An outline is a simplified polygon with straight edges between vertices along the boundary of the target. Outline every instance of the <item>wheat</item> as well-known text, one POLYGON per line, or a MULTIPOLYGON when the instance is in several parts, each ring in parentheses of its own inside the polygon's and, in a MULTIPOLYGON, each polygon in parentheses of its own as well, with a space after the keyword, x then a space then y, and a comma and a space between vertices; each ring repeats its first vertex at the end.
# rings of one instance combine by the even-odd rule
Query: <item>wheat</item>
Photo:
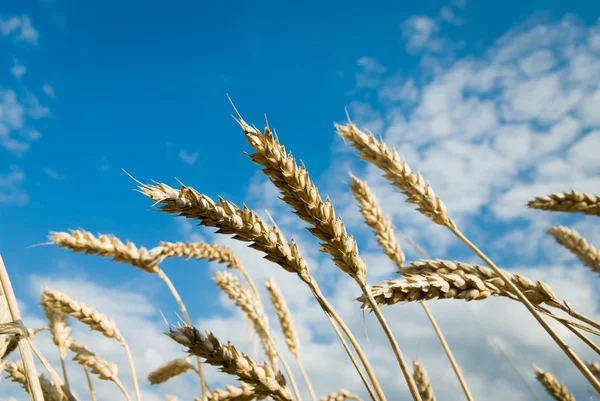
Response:
POLYGON ((586 364, 592 373, 593 374, 598 378, 600 378, 600 363, 591 361, 586 361, 586 364))
MULTIPOLYGON (((71 401, 56 384, 49 380, 42 374, 38 376, 41 387, 43 396, 45 401, 71 401)), ((7 377, 13 382, 15 382, 21 385, 25 391, 29 393, 29 385, 22 362, 20 360, 18 363, 10 362, 6 362, 6 367, 7 377)))
POLYGON ((276 283, 271 278, 267 277, 265 280, 265 286, 269 291, 271 303, 273 304, 276 313, 289 350, 297 358, 299 354, 299 342, 296 330, 291 317, 291 312, 290 312, 284 297, 276 283))
POLYGON ((244 131, 247 141, 257 152, 249 155, 253 162, 263 167, 263 172, 279 190, 282 195, 281 199, 293 208, 296 215, 313 227, 308 229, 321 242, 321 252, 326 252, 331 256, 336 266, 353 278, 372 304, 373 310, 392 348, 411 393, 415 401, 421 401, 415 384, 398 343, 377 304, 372 298, 369 285, 366 281, 367 267, 364 261, 359 254, 357 243, 354 238, 347 233, 341 217, 337 217, 333 205, 328 197, 323 202, 315 185, 311 180, 308 173, 304 166, 298 166, 291 153, 287 154, 285 149, 267 126, 263 134, 257 129, 248 125, 239 115, 237 122, 244 131))
POLYGON ((591 244, 576 231, 567 227, 561 226, 555 226, 548 229, 548 233, 555 238, 558 243, 566 248, 579 258, 583 263, 596 273, 600 273, 600 253, 595 246, 591 244))
POLYGON ((279 401, 291 401, 292 397, 284 378, 280 372, 275 373, 268 364, 261 365, 248 356, 238 351, 231 343, 224 345, 208 330, 205 335, 194 327, 187 326, 173 329, 166 334, 179 344, 187 347, 190 354, 205 358, 207 363, 220 367, 221 371, 238 377, 243 381, 253 386, 256 394, 273 397, 279 401))
POLYGON ((545 371, 538 367, 535 367, 536 373, 536 378, 542 385, 545 389, 549 395, 557 401, 575 401, 575 397, 571 394, 566 386, 560 383, 556 377, 551 373, 545 371))
MULTIPOLYGON (((491 296, 504 296, 512 299, 516 298, 503 280, 490 269, 477 265, 439 260, 429 260, 420 262, 412 262, 410 267, 403 270, 404 278, 391 280, 383 284, 373 286, 373 295, 379 305, 389 305, 402 302, 424 301, 438 298, 445 299, 483 300, 491 296)), ((551 288, 546 284, 539 281, 535 283, 521 275, 504 272, 525 295, 529 301, 536 305, 543 303, 556 307, 562 307, 551 288)), ((362 308, 369 309, 369 301, 362 296, 357 299, 363 303, 362 308)))
POLYGON ((418 387, 420 395, 423 401, 434 401, 436 400, 431 383, 427 374, 426 370, 422 364, 417 360, 413 360, 413 375, 418 387))
POLYGON ((81 302, 66 295, 58 291, 49 289, 45 289, 42 293, 42 303, 48 307, 56 311, 70 316, 89 326, 93 330, 97 331, 109 338, 114 338, 121 342, 123 339, 114 321, 102 312, 97 311, 81 302))
POLYGON ((362 160, 372 163, 385 172, 384 176, 407 196, 407 202, 412 203, 418 206, 417 210, 428 217, 437 224, 452 227, 456 226, 447 214, 445 205, 419 173, 412 172, 408 164, 402 161, 399 155, 395 150, 389 149, 383 141, 379 141, 371 134, 367 135, 350 122, 346 125, 335 124, 338 134, 352 145, 359 153, 362 160))
POLYGON ((255 394, 253 386, 250 385, 244 382, 241 382, 239 387, 229 385, 224 389, 217 389, 206 394, 204 398, 195 397, 193 401, 246 401, 261 400, 266 397, 255 394))
POLYGON ((347 390, 345 389, 341 389, 339 393, 335 392, 331 393, 326 396, 320 398, 320 401, 341 401, 350 400, 361 401, 360 397, 358 395, 351 393, 347 390))
POLYGON ((360 211, 368 226, 374 230, 378 242, 385 253, 396 265, 400 269, 402 268, 405 260, 405 256, 395 236, 391 219, 383 215, 378 201, 366 183, 355 176, 351 175, 352 182, 350 189, 352 193, 359 203, 360 207, 360 211))
POLYGON ((71 249, 75 252, 83 252, 87 254, 97 254, 102 257, 110 257, 116 262, 122 262, 136 267, 148 273, 155 273, 160 259, 155 253, 156 251, 148 250, 143 247, 137 247, 129 241, 125 244, 113 235, 100 234, 97 237, 87 231, 79 230, 71 230, 71 232, 51 232, 49 237, 50 241, 63 248, 71 249))
POLYGON ((237 278, 228 272, 216 272, 213 277, 218 287, 227 294, 229 298, 235 302, 236 306, 240 307, 253 324, 258 335, 261 340, 264 349, 269 359, 271 366, 276 370, 277 353, 270 338, 267 317, 262 307, 257 299, 247 290, 242 286, 237 278))
POLYGON ((600 197, 590 194, 577 192, 573 190, 571 192, 553 193, 548 195, 537 197, 533 200, 528 202, 527 205, 529 208, 572 213, 584 213, 584 214, 600 216, 600 197))
POLYGON ((93 374, 97 375, 99 379, 103 380, 114 381, 118 381, 118 365, 108 361, 89 350, 84 344, 73 341, 69 348, 75 355, 72 359, 82 366, 90 368, 93 374))
POLYGON ((49 307, 43 307, 44 311, 49 323, 50 330, 54 344, 59 348, 60 356, 63 360, 65 358, 67 350, 72 342, 72 339, 70 335, 71 329, 67 322, 68 317, 65 313, 57 312, 49 307))
POLYGON ((167 363, 161 366, 147 375, 148 381, 152 384, 160 384, 165 382, 174 377, 178 376, 187 372, 191 370, 195 370, 194 366, 190 363, 188 359, 178 358, 167 363))

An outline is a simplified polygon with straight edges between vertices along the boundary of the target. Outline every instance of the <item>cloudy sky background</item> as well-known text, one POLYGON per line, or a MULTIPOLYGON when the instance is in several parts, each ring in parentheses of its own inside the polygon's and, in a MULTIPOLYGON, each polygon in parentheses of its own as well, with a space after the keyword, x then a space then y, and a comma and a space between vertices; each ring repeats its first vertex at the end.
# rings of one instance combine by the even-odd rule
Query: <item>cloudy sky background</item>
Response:
MULTIPOLYGON (((112 316, 132 347, 146 400, 162 400, 167 393, 187 399, 200 393, 193 376, 177 378, 158 388, 146 385, 145 374, 184 352, 161 333, 166 329, 161 313, 173 324, 178 320, 177 307, 160 281, 131 267, 49 246, 27 248, 46 241, 48 232, 77 228, 111 234, 151 248, 161 240, 215 242, 235 249, 258 285, 269 275, 283 287, 302 341, 302 357, 319 396, 344 387, 365 396, 352 367, 311 295, 294 276, 261 259, 262 255, 240 243, 179 218, 152 211, 149 199, 132 191, 136 184, 121 171, 122 167, 143 182, 155 180, 177 186, 176 178, 215 199, 219 195, 239 205, 245 203, 264 216, 267 208, 289 239, 296 239, 314 274, 365 349, 390 399, 406 400, 410 397, 389 347, 373 317, 361 313, 353 299, 360 294, 354 282, 340 273, 287 207, 277 199, 277 192, 241 150, 250 151, 242 133, 230 116, 229 94, 246 120, 262 128, 265 112, 286 148, 304 162, 323 195, 328 194, 358 243, 373 285, 395 275, 393 265, 383 256, 348 191, 348 170, 368 181, 398 229, 421 245, 434 258, 477 261, 453 236, 417 213, 376 169, 361 162, 334 132, 333 121, 344 122, 346 107, 356 123, 378 134, 430 182, 464 232, 501 266, 549 283, 556 293, 587 315, 600 319, 597 278, 544 233, 552 224, 570 225, 595 244, 600 244, 600 229, 594 219, 529 210, 522 205, 533 196, 572 189, 599 194, 600 190, 600 3, 586 1, 474 2, 427 2, 421 5, 347 3, 325 6, 310 2, 292 6, 270 1, 208 6, 177 2, 168 7, 158 2, 105 3, 95 8, 63 0, 5 1, 0 8, 0 247, 29 327, 44 325, 38 305, 40 289, 48 286, 65 292, 112 316)), ((442 301, 429 303, 477 400, 529 400, 533 398, 503 358, 489 345, 473 314, 485 325, 542 399, 549 399, 533 378, 533 363, 553 372, 581 399, 589 399, 591 387, 521 305, 500 298, 477 302, 442 301)), ((198 328, 208 328, 253 355, 243 317, 217 289, 210 275, 222 267, 202 262, 166 261, 163 266, 177 286, 198 328)), ((460 388, 420 305, 398 305, 384 309, 407 359, 421 358, 440 400, 462 399, 460 388)), ((121 379, 132 389, 123 353, 118 345, 72 321, 74 337, 121 366, 121 379)), ((1 381, 0 400, 26 399, 17 385, 1 381)), ((555 327, 583 359, 595 358, 570 332, 555 327)), ((80 399, 86 399, 83 373, 73 365, 68 370, 80 399)), ((47 357, 56 364, 58 356, 46 332, 36 339, 47 357)), ((233 384, 236 380, 207 367, 212 388, 233 384)), ((121 399, 113 385, 96 382, 99 399, 121 399)), ((399 232, 399 239, 410 261, 418 258, 399 232)))

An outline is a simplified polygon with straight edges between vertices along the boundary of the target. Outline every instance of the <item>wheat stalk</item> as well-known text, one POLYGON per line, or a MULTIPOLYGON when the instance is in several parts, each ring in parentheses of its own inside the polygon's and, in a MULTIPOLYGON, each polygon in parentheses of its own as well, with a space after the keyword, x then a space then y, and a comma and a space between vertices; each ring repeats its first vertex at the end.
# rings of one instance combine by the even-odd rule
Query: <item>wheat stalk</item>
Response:
POLYGON ((380 400, 385 401, 385 397, 364 352, 347 326, 321 292, 318 285, 310 273, 306 262, 300 253, 297 245, 293 239, 288 243, 284 236, 274 223, 272 229, 253 211, 244 206, 243 210, 239 209, 232 203, 221 198, 218 205, 209 197, 200 193, 193 188, 182 184, 179 190, 162 183, 156 183, 152 185, 144 184, 139 182, 139 192, 150 198, 157 204, 161 203, 160 210, 168 213, 199 220, 202 225, 219 228, 217 233, 226 234, 235 234, 234 239, 251 243, 250 247, 265 253, 265 259, 275 263, 290 273, 296 273, 301 280, 309 287, 334 329, 369 393, 375 401, 372 390, 363 375, 352 353, 335 325, 338 324, 353 346, 367 373, 380 400))
MULTIPOLYGON (((5 305, 6 309, 0 307, 0 309, 4 309, 4 318, 7 318, 6 308, 11 321, 19 326, 26 334, 27 330, 21 321, 21 316, 18 305, 7 270, 0 254, 0 299, 4 299, 0 303, 5 305)), ((33 401, 44 401, 44 397, 36 369, 31 349, 31 343, 28 337, 20 337, 18 343, 19 348, 24 367, 25 374, 29 388, 29 392, 33 401)))
POLYGON ((95 310, 81 302, 55 290, 45 289, 42 293, 42 303, 59 312, 69 315, 87 325, 93 330, 102 333, 105 337, 112 338, 118 341, 125 350, 130 367, 136 400, 140 401, 140 393, 134 364, 129 347, 117 328, 116 323, 109 317, 103 313, 95 310))
MULTIPOLYGON (((384 252, 397 266, 401 274, 403 274, 405 257, 395 236, 391 219, 384 216, 376 197, 366 182, 351 174, 352 183, 350 188, 352 193, 359 204, 361 213, 367 225, 373 229, 376 237, 381 248, 383 248, 384 252)), ((419 302, 430 321, 456 375, 468 401, 473 401, 472 396, 460 369, 444 336, 428 306, 423 302, 419 302)), ((420 392, 422 399, 424 394, 420 392)), ((415 246, 414 242, 410 243, 415 246)))
POLYGON ((419 392, 423 401, 434 401, 436 400, 431 383, 427 374, 426 370, 422 364, 417 360, 413 360, 413 375, 419 389, 419 392))
POLYGON ((577 192, 573 190, 569 192, 553 193, 548 195, 537 197, 533 200, 527 203, 527 207, 534 209, 540 209, 549 211, 553 211, 573 213, 584 213, 584 214, 600 216, 600 197, 590 194, 577 192))
POLYGON ((319 401, 341 401, 350 400, 361 401, 360 397, 358 395, 351 393, 347 390, 345 389, 341 389, 339 393, 338 392, 334 392, 327 395, 323 397, 321 397, 319 401))
POLYGON ((59 354, 61 363, 61 367, 66 388, 70 388, 65 363, 66 352, 72 340, 70 333, 71 329, 68 323, 68 317, 66 314, 55 311, 49 307, 42 305, 46 316, 49 322, 49 328, 52 335, 52 340, 59 350, 59 354))
POLYGON ((299 350, 300 346, 298 337, 295 326, 294 326, 291 314, 286 301, 281 291, 274 280, 269 277, 265 279, 265 286, 269 292, 271 302, 275 310, 288 348, 295 358, 299 369, 307 385, 312 400, 316 401, 316 397, 314 390, 299 356, 299 350))
POLYGON ((567 227, 561 226, 555 226, 548 229, 548 234, 554 237, 557 242, 566 248, 579 258, 583 263, 596 273, 600 273, 600 253, 595 246, 591 244, 576 231, 567 227))
POLYGON ((149 382, 154 385, 163 383, 174 377, 178 376, 187 372, 191 370, 195 370, 194 366, 191 364, 187 358, 179 358, 168 362, 153 371, 149 373, 147 377, 149 382))
POLYGON ((193 401, 246 401, 261 400, 265 398, 264 394, 261 396, 255 394, 254 387, 244 382, 241 382, 239 387, 229 385, 224 389, 217 389, 211 392, 209 392, 202 398, 195 397, 193 401))
POLYGON ((190 354, 205 358, 207 363, 220 367, 221 371, 238 377, 243 381, 253 386, 256 394, 273 397, 278 401, 291 401, 292 397, 281 372, 274 372, 268 364, 261 365, 248 356, 240 352, 230 343, 223 345, 213 334, 207 331, 205 335, 191 325, 170 330, 166 334, 179 344, 187 347, 190 354))
POLYGON ((556 377, 551 372, 547 372, 536 366, 535 368, 536 372, 536 378, 542 385, 545 389, 549 395, 557 401, 575 401, 575 397, 571 394, 566 386, 560 383, 556 377))
POLYGON ((354 148, 359 151, 361 158, 373 164, 382 170, 387 179, 407 196, 407 202, 417 204, 417 210, 429 218, 435 223, 446 227, 502 278, 522 303, 592 385, 596 391, 600 393, 600 383, 587 368, 583 362, 542 317, 534 306, 512 281, 508 279, 492 260, 488 257, 460 231, 455 223, 447 214, 444 204, 419 173, 412 172, 409 166, 401 160, 397 152, 389 149, 383 141, 379 141, 372 135, 367 135, 359 130, 350 120, 346 126, 336 124, 338 134, 343 138, 349 141, 354 148))
POLYGON ((279 190, 282 195, 281 199, 293 208, 296 215, 313 227, 308 229, 315 237, 321 241, 321 251, 329 253, 337 267, 354 279, 363 292, 372 302, 372 308, 392 348, 414 400, 421 401, 416 386, 400 349, 399 345, 378 306, 371 296, 370 287, 366 280, 367 268, 364 260, 360 257, 357 244, 353 237, 348 235, 341 217, 336 217, 334 208, 328 197, 324 202, 320 196, 318 190, 311 180, 304 166, 299 167, 291 154, 287 154, 284 148, 267 126, 263 134, 256 128, 250 126, 238 115, 238 123, 243 130, 247 141, 254 149, 255 153, 249 155, 253 162, 263 167, 262 171, 279 190))

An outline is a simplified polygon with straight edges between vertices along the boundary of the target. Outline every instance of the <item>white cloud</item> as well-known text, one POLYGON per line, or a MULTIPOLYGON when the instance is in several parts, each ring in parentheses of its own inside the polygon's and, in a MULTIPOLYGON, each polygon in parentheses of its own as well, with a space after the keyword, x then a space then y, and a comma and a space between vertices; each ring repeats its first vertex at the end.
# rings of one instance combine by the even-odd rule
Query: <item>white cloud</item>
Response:
POLYGON ((56 97, 55 91, 53 87, 50 84, 46 83, 45 83, 42 88, 45 94, 49 97, 53 99, 57 98, 56 97))
POLYGON ((413 51, 427 50, 429 51, 438 52, 442 50, 443 46, 443 40, 438 37, 439 30, 439 26, 437 22, 431 18, 426 16, 414 16, 403 22, 402 27, 403 34, 407 42, 406 46, 408 50, 413 51))
POLYGON ((44 173, 54 180, 64 180, 65 178, 65 176, 64 175, 59 173, 54 170, 47 167, 46 167, 44 168, 43 169, 44 173))
POLYGON ((9 19, 0 18, 0 33, 5 37, 15 35, 16 39, 33 44, 37 44, 39 35, 35 28, 33 26, 29 17, 25 16, 17 17, 16 16, 9 19))
POLYGON ((27 69, 24 65, 17 63, 15 63, 11 69, 11 73, 15 78, 19 79, 24 75, 27 70, 27 69))
POLYGON ((383 74, 387 71, 386 67, 380 64, 379 61, 374 58, 370 57, 363 57, 357 60, 357 65, 361 68, 356 73, 356 88, 370 88, 378 86, 380 84, 383 74))
POLYGON ((190 153, 182 148, 178 154, 179 158, 185 163, 189 165, 193 165, 197 162, 198 154, 197 152, 190 153))
POLYGON ((22 184, 25 180, 25 173, 17 166, 11 165, 8 173, 0 173, 0 205, 14 205, 19 206, 27 204, 29 200, 28 195, 22 187, 22 184))

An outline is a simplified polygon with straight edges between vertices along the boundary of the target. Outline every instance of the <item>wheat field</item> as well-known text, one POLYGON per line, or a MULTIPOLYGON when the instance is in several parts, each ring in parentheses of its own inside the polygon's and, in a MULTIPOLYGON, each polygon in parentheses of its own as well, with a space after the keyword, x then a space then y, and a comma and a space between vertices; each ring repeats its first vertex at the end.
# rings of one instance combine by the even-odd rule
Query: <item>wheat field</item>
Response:
MULTIPOLYGON (((47 320, 41 327, 31 327, 21 316, 9 275, 11 262, 0 259, 0 373, 0 395, 6 386, 21 386, 23 399, 53 401, 100 400, 98 388, 113 386, 126 401, 143 401, 141 382, 159 386, 180 375, 194 375, 198 391, 186 395, 186 400, 251 400, 302 401, 302 396, 313 401, 370 400, 376 401, 412 399, 416 401, 436 401, 435 377, 429 376, 426 365, 401 343, 388 321, 401 315, 382 313, 393 305, 400 312, 404 304, 419 303, 448 361, 447 375, 459 385, 465 400, 475 400, 469 382, 429 307, 434 302, 488 302, 492 297, 519 304, 555 344, 555 353, 565 355, 587 382, 590 394, 600 394, 600 350, 595 337, 600 335, 600 324, 580 312, 582 305, 572 304, 545 282, 500 268, 463 230, 453 214, 422 175, 410 167, 394 149, 350 121, 335 125, 336 131, 364 162, 379 170, 393 189, 400 192, 418 213, 449 232, 469 248, 474 259, 459 261, 431 258, 412 242, 421 259, 408 261, 399 241, 399 234, 366 181, 350 173, 348 192, 354 199, 368 231, 398 272, 383 282, 372 282, 370 268, 329 197, 323 197, 303 164, 288 152, 268 124, 263 131, 248 123, 238 113, 236 120, 250 148, 248 155, 279 192, 280 198, 307 227, 322 253, 328 254, 336 268, 354 282, 352 296, 357 315, 368 310, 370 330, 383 332, 381 338, 399 369, 394 380, 402 380, 403 394, 384 392, 386 378, 377 374, 377 363, 367 351, 372 344, 360 342, 326 295, 325 283, 312 273, 310 264, 295 240, 286 238, 273 217, 264 218, 256 211, 221 198, 214 199, 183 183, 175 187, 160 182, 144 183, 135 180, 140 197, 161 212, 192 221, 253 249, 279 270, 296 275, 295 283, 313 294, 313 311, 322 314, 344 351, 344 359, 327 361, 329 367, 350 369, 355 380, 346 387, 360 387, 362 396, 343 387, 326 394, 316 394, 306 363, 307 357, 288 302, 294 294, 286 293, 271 276, 262 283, 254 282, 251 268, 231 248, 214 243, 162 241, 154 247, 139 246, 109 234, 94 234, 83 229, 49 232, 49 243, 64 250, 109 259, 118 264, 128 265, 163 281, 180 310, 167 312, 169 326, 163 334, 182 350, 145 377, 140 376, 130 348, 137 338, 126 338, 111 316, 57 289, 45 288, 41 291, 39 305, 47 320), (177 287, 162 267, 164 262, 174 258, 215 262, 221 269, 212 276, 217 288, 244 316, 256 349, 244 349, 213 333, 210 327, 195 327, 177 287), (72 325, 83 325, 121 350, 128 363, 120 366, 102 356, 103 351, 72 336, 72 325), (565 329, 599 357, 597 361, 582 359, 555 329, 565 329), (50 336, 61 363, 52 365, 35 344, 40 336, 50 336), (237 384, 218 388, 206 378, 210 368, 231 376, 237 384), (67 373, 75 368, 83 372, 87 393, 74 392, 73 378, 67 373), (267 310, 275 310, 270 320, 267 310)), ((565 188, 565 193, 543 194, 523 205, 543 213, 578 213, 595 220, 600 214, 600 197, 565 188)), ((571 227, 548 227, 548 234, 594 272, 600 272, 600 252, 571 227)), ((555 400, 575 400, 570 390, 547 367, 530 367, 539 383, 539 389, 555 400)))

